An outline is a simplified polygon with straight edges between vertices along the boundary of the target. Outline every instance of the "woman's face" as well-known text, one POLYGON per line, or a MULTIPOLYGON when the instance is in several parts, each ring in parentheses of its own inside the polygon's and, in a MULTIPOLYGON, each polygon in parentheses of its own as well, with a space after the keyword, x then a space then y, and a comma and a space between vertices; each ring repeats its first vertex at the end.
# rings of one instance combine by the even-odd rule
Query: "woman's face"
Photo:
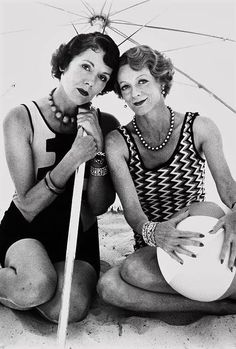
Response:
POLYGON ((76 56, 75 56, 63 73, 60 81, 67 95, 75 104, 79 105, 84 104, 89 102, 98 94, 105 88, 106 84, 110 78, 112 71, 112 69, 105 64, 103 60, 104 55, 104 51, 100 49, 95 51, 89 49, 76 56))
POLYGON ((161 96, 161 88, 160 84, 151 74, 148 68, 144 68, 138 71, 134 70, 127 64, 119 68, 118 77, 117 79, 120 87, 121 93, 123 98, 130 108, 134 111, 136 115, 143 115, 148 113, 155 109, 160 100, 161 96))

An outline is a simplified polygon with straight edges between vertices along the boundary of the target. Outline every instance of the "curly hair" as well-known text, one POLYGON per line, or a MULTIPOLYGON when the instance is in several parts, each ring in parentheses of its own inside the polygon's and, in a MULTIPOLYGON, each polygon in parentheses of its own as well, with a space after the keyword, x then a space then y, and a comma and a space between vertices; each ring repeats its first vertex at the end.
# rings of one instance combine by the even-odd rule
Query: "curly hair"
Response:
MULTIPOLYGON (((134 70, 138 71, 146 67, 148 68, 151 74, 163 87, 164 97, 168 94, 172 85, 173 78, 174 72, 174 67, 170 59, 160 52, 146 45, 140 45, 129 49, 121 55, 119 62, 119 68, 127 64, 134 70)), ((121 91, 117 82, 116 82, 114 90, 119 97, 122 98, 121 91)))
POLYGON ((112 69, 112 73, 110 78, 102 92, 99 94, 104 94, 110 91, 114 90, 114 85, 116 78, 118 68, 119 64, 119 57, 120 53, 118 47, 112 39, 108 35, 97 32, 92 32, 94 33, 79 34, 72 38, 69 42, 65 44, 61 44, 57 50, 53 54, 51 60, 51 72, 52 76, 60 80, 62 72, 67 68, 74 57, 80 54, 89 49, 91 49, 95 51, 101 49, 105 52, 103 59, 105 64, 112 69))

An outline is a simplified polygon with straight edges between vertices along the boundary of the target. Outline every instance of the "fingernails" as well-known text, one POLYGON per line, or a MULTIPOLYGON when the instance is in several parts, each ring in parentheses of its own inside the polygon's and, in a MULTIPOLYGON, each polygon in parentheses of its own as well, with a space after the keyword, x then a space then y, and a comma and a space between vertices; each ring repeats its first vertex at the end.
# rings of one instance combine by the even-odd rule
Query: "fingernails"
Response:
POLYGON ((202 247, 205 245, 202 243, 201 242, 199 246, 202 247))
POLYGON ((224 261, 224 260, 222 258, 220 261, 222 265, 224 261))
POLYGON ((233 267, 230 268, 231 272, 233 272, 233 267))
POLYGON ((199 238, 202 238, 206 236, 203 234, 198 235, 201 237, 199 238))
POLYGON ((213 233, 213 230, 210 230, 209 233, 213 233))
POLYGON ((190 255, 194 258, 198 257, 194 254, 190 255))
POLYGON ((183 261, 180 261, 180 264, 183 265, 183 261))

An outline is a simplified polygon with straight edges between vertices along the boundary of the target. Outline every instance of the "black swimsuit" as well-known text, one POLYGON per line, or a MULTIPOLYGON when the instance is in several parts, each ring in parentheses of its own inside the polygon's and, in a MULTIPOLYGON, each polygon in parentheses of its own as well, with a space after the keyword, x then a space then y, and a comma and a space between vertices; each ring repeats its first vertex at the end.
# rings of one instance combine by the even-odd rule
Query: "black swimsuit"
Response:
MULTIPOLYGON (((65 257, 70 216, 74 177, 73 175, 67 183, 66 190, 55 199, 53 203, 42 211, 30 222, 27 221, 20 210, 20 202, 15 194, 9 208, 5 213, 0 226, 0 263, 4 265, 5 256, 8 249, 14 242, 26 238, 33 238, 39 240, 45 248, 52 262, 64 261, 65 257)), ((44 177, 46 173, 57 165, 70 148, 76 135, 60 134, 54 132, 47 123, 35 102, 26 106, 32 126, 33 134, 32 145, 37 181, 39 181, 44 177)), ((100 267, 99 242, 97 220, 91 226, 88 230, 84 231, 83 225, 80 218, 77 247, 76 252, 76 259, 85 261, 91 264, 99 277, 100 267)), ((86 180, 89 176, 87 166, 85 172, 84 186, 82 204, 85 199, 86 187, 86 180)))

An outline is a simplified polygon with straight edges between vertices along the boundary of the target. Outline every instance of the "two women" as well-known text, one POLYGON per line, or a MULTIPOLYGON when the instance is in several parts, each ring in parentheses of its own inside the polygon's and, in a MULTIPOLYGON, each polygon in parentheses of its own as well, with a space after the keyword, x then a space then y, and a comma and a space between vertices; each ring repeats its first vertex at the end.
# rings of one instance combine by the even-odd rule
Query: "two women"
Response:
POLYGON ((95 96, 112 90, 118 66, 119 52, 118 47, 109 36, 96 32, 94 33, 77 35, 66 44, 62 44, 52 56, 52 75, 59 80, 59 86, 42 99, 18 106, 9 112, 4 121, 5 150, 10 173, 15 186, 15 193, 9 209, 5 213, 0 226, 0 261, 3 268, 0 271, 0 302, 14 309, 23 310, 36 307, 49 321, 57 322, 60 311, 62 284, 74 178, 75 171, 82 163, 86 164, 77 247, 73 274, 69 317, 69 321, 78 321, 87 314, 99 275, 100 264, 98 238, 97 215, 104 213, 114 200, 115 194, 108 172, 104 151, 104 136, 120 124, 113 116, 94 109, 90 103, 95 96), (83 129, 87 134, 83 137, 83 129))
POLYGON ((198 113, 187 112, 183 114, 175 111, 165 103, 165 98, 171 87, 174 71, 172 62, 159 52, 143 45, 129 49, 121 56, 118 74, 117 94, 124 100, 134 113, 132 121, 108 134, 106 141, 106 154, 113 182, 122 204, 126 220, 134 231, 135 251, 119 266, 113 268, 103 275, 99 282, 98 291, 104 300, 114 305, 136 311, 158 312, 163 311, 198 311, 219 314, 236 312, 236 277, 233 281, 229 289, 222 293, 222 298, 231 298, 234 302, 197 302, 181 296, 172 289, 163 278, 156 257, 156 245, 165 251, 178 263, 183 263, 182 255, 186 255, 190 258, 197 258, 191 251, 191 246, 202 246, 202 232, 176 230, 177 224, 189 215, 200 215, 211 216, 219 219, 216 229, 225 228, 225 237, 220 257, 223 262, 225 258, 226 252, 229 251, 228 269, 234 270, 236 258, 236 183, 233 179, 223 154, 221 136, 215 124, 208 118, 199 116, 198 113), (205 193, 204 182, 206 161, 209 167, 222 201, 230 209, 226 215, 217 204, 205 202, 205 193))

